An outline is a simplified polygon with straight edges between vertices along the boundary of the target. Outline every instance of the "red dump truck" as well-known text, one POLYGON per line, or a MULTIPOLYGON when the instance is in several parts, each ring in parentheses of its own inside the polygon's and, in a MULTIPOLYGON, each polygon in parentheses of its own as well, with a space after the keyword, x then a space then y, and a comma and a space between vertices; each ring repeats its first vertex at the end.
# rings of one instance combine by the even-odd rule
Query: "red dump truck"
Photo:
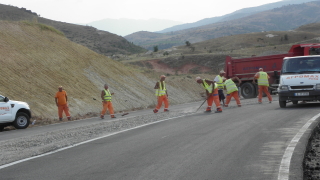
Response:
POLYGON ((252 83, 253 77, 255 73, 259 71, 259 68, 263 68, 265 72, 267 72, 270 77, 269 81, 270 85, 269 90, 271 94, 277 93, 277 89, 279 84, 280 73, 282 66, 283 60, 285 57, 302 56, 312 55, 316 55, 320 54, 320 44, 298 44, 292 46, 288 53, 284 54, 254 57, 245 58, 237 59, 227 56, 225 62, 225 67, 224 69, 226 73, 226 78, 229 78, 237 76, 242 82, 240 85, 241 91, 241 95, 245 98, 253 98, 257 97, 258 92, 257 91, 257 85, 252 83))

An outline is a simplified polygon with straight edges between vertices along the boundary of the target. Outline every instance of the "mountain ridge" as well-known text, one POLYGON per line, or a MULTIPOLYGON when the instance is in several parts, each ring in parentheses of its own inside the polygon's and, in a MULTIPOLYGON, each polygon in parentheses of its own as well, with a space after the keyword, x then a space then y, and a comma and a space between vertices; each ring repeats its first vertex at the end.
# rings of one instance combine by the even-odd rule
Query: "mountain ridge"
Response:
POLYGON ((138 32, 124 37, 128 40, 147 49, 152 50, 154 46, 158 46, 161 49, 171 48, 173 46, 182 46, 187 40, 191 43, 195 43, 207 40, 225 36, 248 33, 266 31, 281 31, 294 29, 302 25, 320 21, 320 14, 318 10, 320 6, 320 1, 314 1, 312 2, 294 5, 289 5, 262 12, 238 19, 229 21, 216 23, 198 27, 167 33, 154 33, 138 32))
POLYGON ((299 4, 314 1, 312 0, 284 0, 282 1, 276 2, 263 5, 255 7, 244 8, 236 11, 232 13, 226 14, 226 15, 209 18, 207 18, 197 21, 193 23, 189 23, 178 25, 168 28, 164 29, 160 31, 155 31, 158 33, 165 33, 173 31, 177 31, 192 28, 206 25, 220 22, 232 20, 237 19, 251 15, 260 12, 268 10, 290 4, 299 4))

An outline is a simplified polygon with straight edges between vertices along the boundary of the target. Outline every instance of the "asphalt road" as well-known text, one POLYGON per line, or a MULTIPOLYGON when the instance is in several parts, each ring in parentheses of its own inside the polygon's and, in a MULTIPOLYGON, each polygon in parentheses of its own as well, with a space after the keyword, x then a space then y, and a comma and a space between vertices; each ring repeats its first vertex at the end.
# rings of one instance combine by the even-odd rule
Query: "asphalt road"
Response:
MULTIPOLYGON (((78 180, 91 179, 135 179, 139 180, 162 179, 171 180, 182 179, 239 180, 268 180, 279 179, 279 168, 289 144, 303 126, 313 117, 319 113, 320 103, 301 104, 297 105, 288 104, 286 108, 280 108, 277 102, 260 104, 248 103, 244 100, 243 107, 237 108, 234 101, 229 104, 233 107, 224 108, 224 112, 207 114, 200 111, 194 114, 183 117, 172 119, 111 135, 107 137, 52 154, 16 164, 0 170, 0 179, 22 179, 26 180, 55 179, 74 179, 78 180)), ((301 169, 301 164, 297 164, 303 155, 303 148, 299 147, 295 149, 294 157, 298 156, 298 160, 291 160, 291 169, 301 169)), ((186 109, 194 109, 198 104, 192 103, 185 105, 177 106, 171 109, 178 111, 186 109)), ((20 133, 31 133, 32 129, 36 134, 39 129, 63 128, 60 124, 59 125, 31 129, 27 131, 16 131, 20 133)), ((304 147, 306 145, 308 133, 310 134, 311 126, 299 141, 299 145, 304 147)), ((93 123, 95 119, 81 121, 81 123, 93 123)), ((299 179, 301 174, 295 174, 290 170, 290 174, 299 179)), ((1 139, 14 131, 1 134, 1 139)), ((150 110, 135 113, 150 113, 150 110)), ((80 122, 67 123, 73 125, 80 122)))

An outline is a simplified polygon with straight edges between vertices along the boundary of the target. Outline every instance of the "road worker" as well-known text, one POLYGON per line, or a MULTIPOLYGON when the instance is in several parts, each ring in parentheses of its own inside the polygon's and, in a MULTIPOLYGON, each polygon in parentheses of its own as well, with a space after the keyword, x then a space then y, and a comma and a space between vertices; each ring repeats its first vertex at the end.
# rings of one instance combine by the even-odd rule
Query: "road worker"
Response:
POLYGON ((157 82, 154 88, 155 89, 156 89, 155 95, 157 96, 157 103, 158 101, 156 108, 152 111, 156 114, 161 107, 163 102, 164 104, 164 112, 168 112, 169 111, 168 108, 169 106, 168 95, 166 87, 165 80, 166 76, 165 75, 161 75, 160 77, 160 81, 157 82))
POLYGON ((269 84, 268 79, 270 78, 268 74, 267 73, 263 71, 263 68, 259 68, 259 72, 258 72, 254 75, 253 82, 255 84, 256 84, 255 79, 258 79, 258 103, 261 104, 262 102, 262 96, 264 92, 267 96, 270 104, 272 102, 272 98, 268 90, 269 84))
POLYGON ((214 78, 213 82, 217 84, 218 86, 219 101, 221 102, 221 100, 224 106, 225 104, 224 100, 225 98, 223 91, 224 87, 223 80, 225 73, 224 69, 223 71, 222 69, 219 74, 220 75, 218 75, 214 78))
POLYGON ((64 87, 60 86, 58 87, 58 91, 55 96, 55 101, 58 108, 58 112, 59 120, 62 121, 63 115, 63 111, 66 115, 68 120, 71 120, 71 116, 69 112, 68 102, 67 93, 63 88, 64 87))
POLYGON ((196 82, 202 85, 206 91, 207 97, 207 102, 208 106, 205 112, 211 112, 211 108, 214 100, 217 110, 214 112, 218 113, 222 112, 222 110, 219 99, 218 89, 218 85, 212 81, 204 79, 199 78, 201 77, 196 77, 196 82))
POLYGON ((224 80, 224 86, 227 92, 226 102, 224 106, 224 107, 228 107, 228 105, 232 97, 235 99, 238 106, 239 107, 241 107, 240 99, 239 97, 238 88, 236 84, 234 82, 236 79, 240 84, 241 82, 241 80, 237 77, 232 77, 234 78, 226 79, 224 77, 223 82, 224 80))
POLYGON ((114 114, 114 110, 113 108, 112 101, 111 103, 112 97, 110 96, 114 95, 114 93, 110 93, 109 89, 107 84, 104 85, 104 90, 102 90, 101 95, 102 102, 103 106, 103 108, 101 112, 101 119, 104 119, 104 116, 108 108, 109 112, 109 113, 111 117, 112 118, 116 118, 114 114))

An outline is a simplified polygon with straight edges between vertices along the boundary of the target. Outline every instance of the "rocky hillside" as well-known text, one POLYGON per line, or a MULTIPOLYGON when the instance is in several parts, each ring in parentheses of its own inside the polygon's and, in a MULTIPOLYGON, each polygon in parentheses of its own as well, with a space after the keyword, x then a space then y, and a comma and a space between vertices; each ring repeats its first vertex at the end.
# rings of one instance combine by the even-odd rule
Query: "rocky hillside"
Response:
POLYGON ((173 46, 182 46, 187 40, 191 43, 195 43, 226 36, 256 32, 269 31, 282 31, 291 30, 303 25, 320 21, 320 11, 318 11, 320 5, 320 1, 315 1, 307 3, 283 6, 283 7, 257 13, 246 17, 207 25, 183 30, 170 32, 162 34, 160 33, 138 32, 132 34, 124 37, 129 41, 141 46, 152 51, 154 46, 158 46, 160 50, 170 48, 173 46))
MULTIPOLYGON (((151 74, 147 75, 140 73, 135 69, 131 67, 126 67, 122 63, 112 60, 68 39, 59 31, 49 26, 41 24, 25 22, 16 22, 0 21, 0 60, 1 64, 0 79, 0 94, 8 97, 11 99, 25 101, 30 104, 33 114, 36 118, 45 119, 53 119, 57 117, 57 108, 54 102, 54 96, 57 91, 57 87, 62 85, 67 92, 69 97, 70 109, 72 116, 77 117, 92 113, 99 113, 101 110, 100 94, 104 84, 108 83, 111 91, 116 93, 113 97, 114 106, 117 112, 126 110, 139 109, 150 107, 154 107, 156 100, 154 93, 154 86, 159 74, 151 74)), ((202 89, 194 82, 194 77, 190 78, 176 77, 171 76, 167 78, 167 88, 169 92, 171 104, 183 103, 195 101, 202 99, 199 93, 202 89), (188 88, 184 87, 188 84, 188 88)))
POLYGON ((48 25, 53 27, 63 32, 68 39, 74 42, 82 45, 96 52, 107 56, 111 56, 115 54, 125 54, 125 55, 144 52, 147 50, 133 44, 122 37, 108 32, 99 30, 90 26, 85 26, 55 21, 41 17, 35 13, 23 8, 19 8, 11 6, 0 4, 0 20, 15 21, 28 21, 36 23, 40 23, 48 25))

